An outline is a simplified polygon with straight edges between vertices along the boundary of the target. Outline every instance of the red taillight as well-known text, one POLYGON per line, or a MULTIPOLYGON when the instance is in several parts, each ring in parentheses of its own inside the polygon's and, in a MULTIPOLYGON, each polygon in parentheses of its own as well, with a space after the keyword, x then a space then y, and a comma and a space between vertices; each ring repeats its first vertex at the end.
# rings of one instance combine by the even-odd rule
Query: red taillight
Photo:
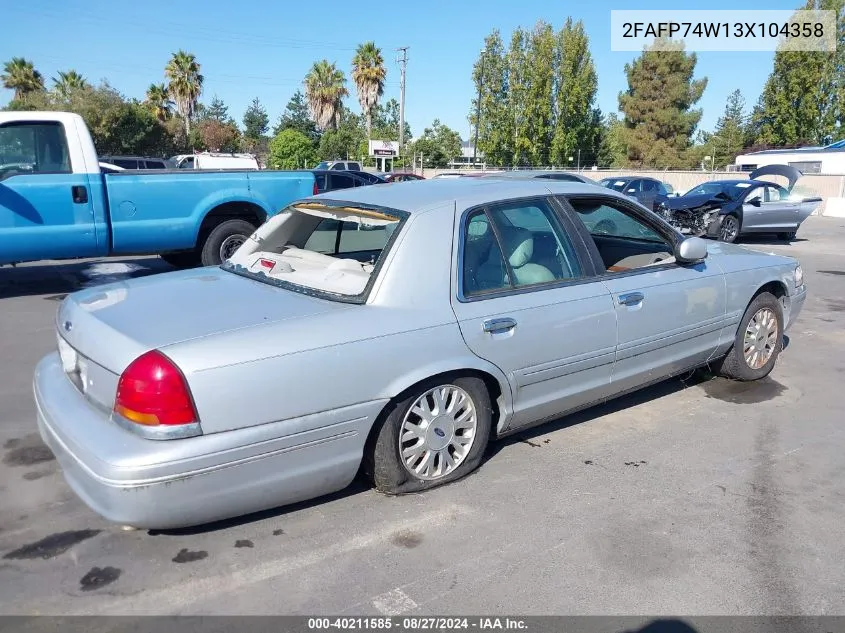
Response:
POLYGON ((321 192, 319 192, 319 188, 316 180, 314 181, 313 190, 313 195, 317 195, 321 192))
POLYGON ((122 374, 119 380, 114 407, 114 411, 130 421, 147 426, 192 424, 197 422, 197 414, 184 376, 172 361, 160 352, 153 350, 142 355, 133 361, 122 374))

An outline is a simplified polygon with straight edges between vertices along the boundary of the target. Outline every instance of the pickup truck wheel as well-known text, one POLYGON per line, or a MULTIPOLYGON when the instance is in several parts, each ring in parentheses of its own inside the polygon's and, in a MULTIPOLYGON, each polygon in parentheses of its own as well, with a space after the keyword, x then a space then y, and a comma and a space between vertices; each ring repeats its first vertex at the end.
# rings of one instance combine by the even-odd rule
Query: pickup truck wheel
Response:
POLYGON ((715 372, 725 377, 741 381, 758 380, 768 375, 773 369, 783 345, 783 313, 780 301, 772 293, 764 292, 754 298, 747 308, 738 328, 733 346, 728 354, 713 368, 715 372))
POLYGON ((378 428, 374 430, 375 440, 365 457, 364 468, 378 490, 388 494, 401 494, 417 492, 456 480, 475 470, 481 462, 490 436, 492 417, 490 395, 483 381, 477 378, 452 376, 424 382, 393 403, 378 428))
POLYGON ((248 221, 237 219, 231 219, 223 222, 216 226, 208 235, 201 249, 201 262, 203 266, 209 266, 218 265, 233 255, 236 251, 257 228, 248 221))
POLYGON ((194 251, 187 251, 185 252, 181 252, 160 254, 160 257, 167 263, 177 268, 189 268, 195 266, 200 263, 199 255, 194 251))

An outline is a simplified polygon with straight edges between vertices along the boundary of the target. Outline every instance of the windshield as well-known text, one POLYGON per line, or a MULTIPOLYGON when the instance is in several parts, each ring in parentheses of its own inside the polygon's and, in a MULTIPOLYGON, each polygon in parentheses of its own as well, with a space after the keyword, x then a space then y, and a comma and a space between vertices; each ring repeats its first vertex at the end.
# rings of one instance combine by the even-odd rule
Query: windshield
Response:
POLYGON ((318 163, 314 169, 319 170, 325 170, 329 168, 329 163, 326 161, 321 161, 323 162, 318 163))
POLYGON ((607 188, 609 188, 619 192, 621 192, 630 181, 629 179, 604 179, 599 183, 607 188))
POLYGON ((685 193, 683 197, 698 195, 710 195, 716 197, 721 197, 733 201, 737 200, 752 183, 749 182, 716 181, 703 183, 694 187, 685 193))
POLYGON ((372 208, 332 201, 314 201, 295 203, 263 224, 232 257, 222 265, 224 269, 293 290, 344 301, 364 302, 371 280, 377 272, 394 234, 407 216, 404 212, 372 208))

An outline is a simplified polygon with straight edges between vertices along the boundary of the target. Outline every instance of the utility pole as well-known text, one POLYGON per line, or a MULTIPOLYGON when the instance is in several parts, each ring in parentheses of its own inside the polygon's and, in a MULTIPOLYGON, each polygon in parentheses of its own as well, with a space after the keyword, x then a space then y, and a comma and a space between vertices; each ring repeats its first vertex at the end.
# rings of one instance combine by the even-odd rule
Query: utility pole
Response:
POLYGON ((480 58, 479 81, 477 100, 475 133, 475 137, 473 147, 473 166, 474 168, 477 161, 477 148, 479 136, 479 132, 481 111, 481 102, 483 79, 485 50, 482 50, 480 58))
POLYGON ((401 53, 401 57, 397 55, 397 62, 400 67, 400 99, 399 122, 399 154, 402 155, 404 143, 404 124, 405 82, 408 46, 397 48, 397 51, 401 53))

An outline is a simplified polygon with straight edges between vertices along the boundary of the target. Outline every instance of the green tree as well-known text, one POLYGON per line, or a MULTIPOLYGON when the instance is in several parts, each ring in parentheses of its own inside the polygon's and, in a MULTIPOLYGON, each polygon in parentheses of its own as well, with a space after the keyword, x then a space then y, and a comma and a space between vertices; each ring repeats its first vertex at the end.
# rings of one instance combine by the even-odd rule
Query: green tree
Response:
MULTIPOLYGON (((382 140, 399 141, 399 124, 400 108, 397 99, 391 99, 383 104, 379 104, 375 110, 373 121, 373 134, 372 138, 382 140)), ((404 139, 411 139, 412 135, 410 126, 406 120, 404 127, 404 139)))
POLYGON ((228 123, 232 121, 228 111, 228 107, 216 94, 212 99, 204 114, 206 118, 221 123, 228 123))
POLYGON ((686 151, 690 146, 690 139, 701 117, 702 111, 691 107, 700 100, 708 82, 706 78, 693 80, 697 58, 695 54, 686 54, 682 42, 671 42, 662 37, 650 47, 646 47, 641 56, 625 66, 628 83, 628 90, 619 94, 620 110, 625 114, 626 142, 629 163, 636 167, 680 168, 687 165, 686 151))
POLYGON ((372 125, 373 111, 378 104, 379 99, 383 96, 386 71, 381 51, 371 40, 358 46, 352 61, 352 71, 351 75, 356 88, 359 103, 365 119, 367 138, 372 138, 372 125))
POLYGON ((311 139, 300 131, 292 128, 282 129, 270 142, 268 166, 273 169, 295 169, 306 168, 315 164, 318 159, 317 151, 311 139))
POLYGON ((234 152, 238 150, 241 143, 241 134, 235 123, 231 121, 220 121, 211 117, 207 117, 197 123, 195 127, 195 141, 199 149, 215 152, 234 152))
POLYGON ((527 102, 528 96, 528 69, 529 63, 527 47, 528 34, 522 28, 518 28, 513 32, 507 58, 508 66, 508 90, 507 108, 509 116, 513 122, 510 128, 513 134, 513 155, 510 163, 516 166, 529 164, 532 144, 528 122, 527 102))
POLYGON ((842 0, 808 0, 804 9, 831 9, 838 12, 838 44, 836 53, 831 54, 806 51, 779 50, 775 55, 773 69, 763 89, 759 102, 752 115, 752 126, 755 132, 755 143, 767 146, 785 146, 805 144, 824 144, 830 142, 845 120, 845 108, 841 99, 845 94, 845 15, 842 0))
POLYGON ((579 149, 595 154, 596 137, 600 130, 600 117, 596 120, 593 106, 598 86, 597 76, 589 46, 589 39, 581 21, 574 23, 569 17, 557 38, 555 84, 556 105, 554 134, 551 145, 551 162, 558 165, 565 164, 579 149))
POLYGON ((248 107, 243 117, 244 135, 245 140, 257 145, 268 130, 269 126, 269 118, 265 108, 256 97, 248 107))
POLYGON ((728 97, 723 115, 718 119, 715 130, 711 139, 713 162, 716 168, 721 168, 728 164, 732 164, 735 159, 744 150, 747 133, 747 118, 745 112, 745 101, 740 90, 736 89, 728 97))
POLYGON ((551 25, 540 20, 529 35, 527 51, 528 62, 526 70, 527 82, 525 108, 530 161, 535 165, 549 165, 551 143, 554 133, 554 70, 556 39, 551 25))
POLYGON ((413 153, 422 153, 425 165, 436 167, 445 167, 456 157, 461 154, 461 139, 458 133, 440 122, 439 119, 435 119, 431 127, 425 129, 420 137, 414 140, 412 147, 413 153))
POLYGON ((321 136, 318 148, 318 159, 323 160, 330 160, 352 158, 358 158, 366 153, 366 134, 362 118, 341 106, 338 111, 337 118, 337 127, 326 131, 321 136))
POLYGON ((603 122, 598 155, 596 162, 599 168, 622 168, 627 160, 627 147, 625 139, 625 126, 624 121, 619 119, 617 113, 608 113, 603 122))
POLYGON ((170 99, 167 87, 162 83, 157 84, 151 84, 147 89, 144 102, 153 115, 160 121, 168 120, 172 115, 173 102, 170 99))
POLYGON ((57 73, 57 77, 52 78, 54 86, 54 90, 59 98, 63 99, 67 99, 73 91, 81 90, 87 88, 88 84, 85 78, 75 70, 61 71, 57 73))
POLYGON ((25 100, 28 95, 44 90, 44 81, 43 77, 39 71, 35 69, 33 62, 21 57, 14 57, 4 65, 4 71, 1 77, 4 87, 14 91, 14 100, 25 100))
POLYGON ((470 126, 474 131, 478 126, 478 150, 485 158, 487 162, 498 165, 510 163, 513 156, 513 120, 508 111, 508 70, 507 55, 499 30, 494 30, 485 40, 485 46, 474 66, 472 76, 475 86, 475 96, 473 100, 469 117, 470 126), (479 110, 478 93, 480 93, 480 123, 476 121, 479 110))
POLYGON ((315 144, 319 142, 320 135, 315 123, 309 118, 308 106, 302 91, 296 91, 289 101, 277 124, 273 129, 273 137, 277 136, 282 130, 291 129, 298 131, 306 136, 315 144))
POLYGON ((329 129, 337 129, 343 100, 349 94, 346 85, 346 80, 342 71, 338 69, 334 63, 330 63, 325 59, 314 64, 304 80, 305 94, 311 117, 321 131, 329 129))
POLYGON ((169 82, 168 91, 184 121, 186 136, 190 137, 190 122, 194 115, 198 100, 202 92, 204 78, 201 72, 201 67, 194 55, 180 49, 177 53, 173 53, 165 68, 165 74, 169 82))

